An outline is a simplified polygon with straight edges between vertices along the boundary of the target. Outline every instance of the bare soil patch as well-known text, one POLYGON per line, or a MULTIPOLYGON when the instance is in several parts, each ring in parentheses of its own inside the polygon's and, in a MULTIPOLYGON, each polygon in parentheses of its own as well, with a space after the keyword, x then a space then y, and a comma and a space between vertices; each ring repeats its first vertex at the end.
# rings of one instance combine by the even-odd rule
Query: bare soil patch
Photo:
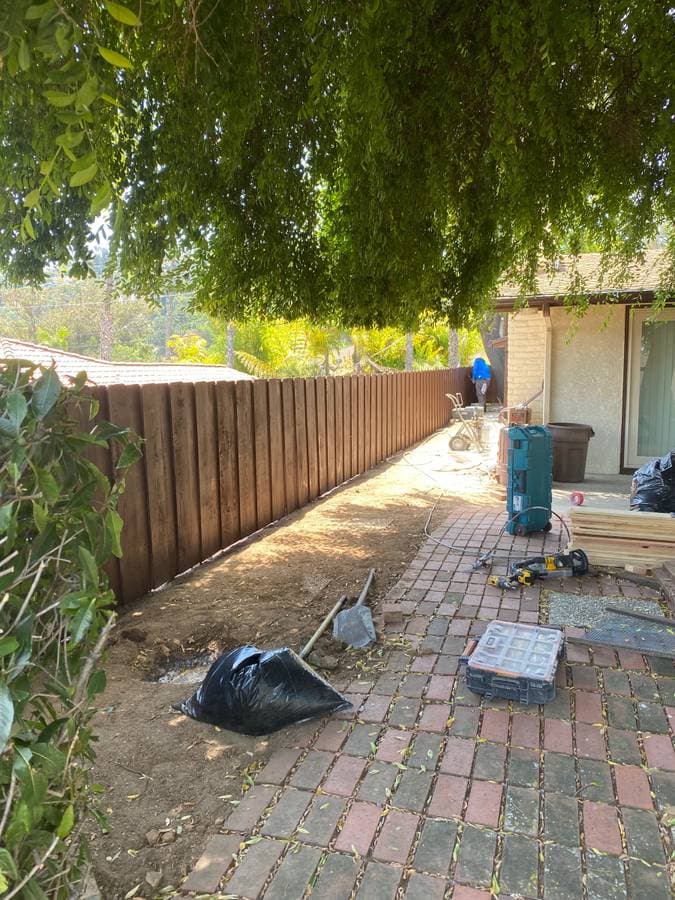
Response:
MULTIPOLYGON (((472 466, 479 461, 473 454, 449 454, 445 430, 421 445, 381 465, 212 562, 202 566, 163 589, 123 609, 107 662, 108 686, 93 724, 99 736, 94 779, 103 786, 100 807, 108 815, 109 831, 91 833, 96 878, 104 900, 118 900, 139 884, 136 898, 154 898, 168 885, 178 886, 200 854, 208 836, 216 831, 283 735, 254 738, 200 724, 173 711, 170 705, 191 694, 194 685, 156 681, 169 667, 205 661, 203 654, 214 654, 249 642, 265 648, 286 645, 298 651, 342 592, 356 597, 370 567, 376 568, 377 579, 371 602, 383 597, 401 575, 423 541, 425 521, 442 488, 445 492, 433 517, 438 522, 458 505, 495 503, 496 493, 472 466), (153 888, 145 881, 147 872, 162 873, 158 887, 153 888)), ((326 637, 322 649, 340 655, 340 669, 323 674, 338 685, 356 664, 359 654, 343 653, 326 637)))

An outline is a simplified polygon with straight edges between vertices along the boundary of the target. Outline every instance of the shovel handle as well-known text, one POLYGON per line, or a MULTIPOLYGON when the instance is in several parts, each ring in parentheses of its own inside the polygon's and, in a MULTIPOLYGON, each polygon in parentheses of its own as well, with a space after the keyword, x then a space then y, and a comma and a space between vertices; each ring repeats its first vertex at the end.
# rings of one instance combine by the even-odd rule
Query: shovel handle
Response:
POLYGON ((348 595, 343 595, 338 600, 334 606, 322 622, 299 654, 300 658, 305 659, 312 649, 318 639, 323 633, 336 615, 346 600, 348 595))
POLYGON ((356 603, 355 606, 363 605, 371 586, 375 576, 375 568, 370 568, 366 581, 363 587, 356 603))

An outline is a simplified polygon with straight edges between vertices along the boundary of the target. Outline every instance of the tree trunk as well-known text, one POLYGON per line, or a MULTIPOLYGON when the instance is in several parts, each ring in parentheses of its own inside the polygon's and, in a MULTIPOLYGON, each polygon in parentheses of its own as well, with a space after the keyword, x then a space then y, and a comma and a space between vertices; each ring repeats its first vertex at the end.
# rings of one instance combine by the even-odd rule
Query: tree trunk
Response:
POLYGON ((358 375, 361 373, 361 360, 359 350, 357 344, 353 340, 352 344, 353 348, 353 357, 354 373, 358 375))
POLYGON ((450 328, 448 334, 448 368, 458 368, 460 363, 459 358, 459 343, 458 334, 455 329, 450 328))
POLYGON ((112 303, 113 287, 112 280, 108 278, 104 282, 104 286, 103 303, 100 322, 100 342, 99 355, 102 360, 111 361, 112 357, 114 334, 112 307, 112 303))
POLYGON ((173 295, 165 295, 162 299, 164 310, 164 359, 168 359, 170 354, 169 341, 173 334, 173 323, 174 301, 173 295))
POLYGON ((504 336, 505 314, 497 314, 485 319, 480 327, 480 331, 484 346, 492 371, 492 377, 499 401, 502 402, 505 395, 505 352, 504 348, 494 348, 491 342, 504 336))
POLYGON ((227 366, 233 368, 234 366, 234 350, 235 330, 235 326, 230 323, 227 328, 227 366))
POLYGON ((405 369, 407 371, 412 371, 413 367, 413 334, 409 332, 406 335, 405 369))

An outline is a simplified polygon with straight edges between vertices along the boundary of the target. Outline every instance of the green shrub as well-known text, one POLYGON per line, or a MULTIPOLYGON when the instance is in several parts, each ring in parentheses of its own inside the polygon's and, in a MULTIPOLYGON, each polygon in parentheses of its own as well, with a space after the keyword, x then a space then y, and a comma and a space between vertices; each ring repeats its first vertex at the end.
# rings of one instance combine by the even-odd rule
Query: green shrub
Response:
POLYGON ((0 362, 0 896, 31 899, 68 897, 81 879, 86 856, 83 828, 98 814, 89 772, 95 738, 90 727, 93 697, 105 688, 105 674, 97 665, 114 620, 114 598, 103 567, 112 555, 121 556, 120 535, 123 523, 115 509, 126 469, 140 457, 139 447, 127 431, 94 420, 98 404, 84 392, 84 374, 65 390, 52 369, 40 369, 20 361, 0 362), (112 484, 89 457, 114 443, 120 449, 112 484))

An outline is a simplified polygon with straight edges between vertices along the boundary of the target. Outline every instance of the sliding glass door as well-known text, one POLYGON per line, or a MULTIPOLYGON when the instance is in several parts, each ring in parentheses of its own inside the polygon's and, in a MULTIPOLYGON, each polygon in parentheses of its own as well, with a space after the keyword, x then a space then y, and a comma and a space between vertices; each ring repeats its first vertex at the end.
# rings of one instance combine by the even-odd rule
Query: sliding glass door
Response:
POLYGON ((666 310, 653 317, 649 309, 632 311, 630 316, 627 407, 626 414, 626 442, 625 465, 630 466, 640 466, 651 457, 660 456, 675 448, 675 309, 666 310))

